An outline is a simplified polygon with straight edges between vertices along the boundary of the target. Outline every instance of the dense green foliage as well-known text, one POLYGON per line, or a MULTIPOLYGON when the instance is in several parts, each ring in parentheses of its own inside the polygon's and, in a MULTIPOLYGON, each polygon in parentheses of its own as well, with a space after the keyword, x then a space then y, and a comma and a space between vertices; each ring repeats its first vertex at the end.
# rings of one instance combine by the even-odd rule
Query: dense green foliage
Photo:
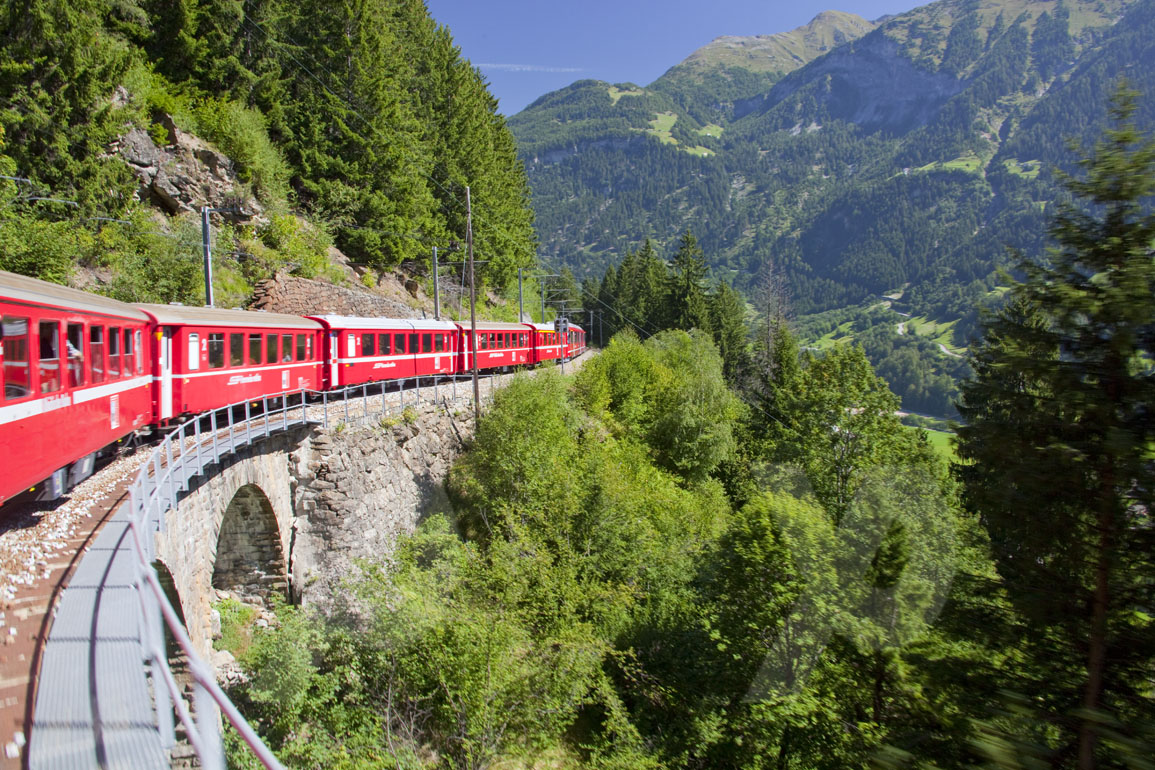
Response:
POLYGON ((430 246, 465 240, 466 186, 471 190, 476 251, 486 262, 480 273, 490 285, 505 286, 535 260, 527 182, 511 136, 480 73, 464 60, 446 29, 435 24, 421 0, 358 0, 341 4, 226 0, 35 0, 7 4, 0 20, 1 173, 23 179, 5 187, 0 268, 66 281, 73 265, 111 269, 116 281, 111 293, 129 298, 196 301, 184 277, 196 255, 181 217, 160 226, 140 214, 135 181, 126 163, 109 148, 133 126, 146 129, 159 145, 167 144, 171 124, 211 142, 235 162, 242 186, 236 196, 255 195, 274 216, 254 234, 249 228, 222 233, 217 242, 235 247, 236 258, 222 258, 218 293, 239 304, 254 280, 286 265, 304 276, 324 271, 324 250, 332 241, 354 261, 380 268, 429 260, 430 246), (296 248, 284 244, 285 215, 298 211, 312 221, 296 248), (152 277, 171 272, 180 277, 159 286, 152 277), (21 256, 32 252, 51 255, 40 261, 21 256))
POLYGON ((588 280, 582 284, 581 298, 585 313, 599 313, 599 334, 607 338, 625 329, 644 338, 665 329, 698 330, 711 335, 722 357, 725 378, 732 386, 741 383, 749 374, 751 363, 746 302, 739 293, 722 282, 712 288, 707 286, 704 256, 693 234, 687 231, 680 240, 670 265, 660 259, 650 241, 634 252, 627 253, 619 269, 608 268, 601 280, 588 280))
POLYGON ((777 415, 748 410, 725 386, 721 359, 708 334, 667 330, 644 341, 624 331, 569 381, 551 371, 516 380, 499 394, 451 476, 452 516, 434 517, 404 542, 387 565, 370 565, 354 585, 356 612, 324 622, 296 612, 238 654, 244 666, 278 666, 286 676, 254 679, 234 692, 282 758, 292 766, 527 767, 542 762, 568 767, 859 767, 932 736, 935 758, 963 752, 975 729, 926 702, 924 692, 946 700, 966 659, 929 626, 941 612, 959 614, 947 600, 955 567, 967 559, 984 564, 955 508, 945 465, 891 414, 894 400, 856 349, 779 361, 776 387, 797 395, 775 398, 777 415), (860 387, 841 387, 852 376, 860 387))
POLYGON ((1149 205, 1155 190, 1155 143, 1134 128, 1134 93, 1120 90, 1112 107, 1115 123, 1082 164, 1082 173, 1066 182, 1072 193, 1091 205, 1091 214, 1073 206, 1063 207, 1050 231, 1057 245, 1043 266, 1023 261, 1024 281, 1013 286, 1007 307, 988 321, 983 340, 974 353, 975 378, 965 385, 959 448, 967 500, 990 532, 995 559, 1013 605, 1029 621, 1022 649, 1029 662, 1012 678, 1014 691, 1032 696, 1023 717, 1038 721, 1035 730, 1011 732, 1005 742, 1007 754, 1048 760, 1058 766, 1133 767, 1140 757, 1149 762, 1154 715, 1151 704, 1150 675, 1155 645, 1150 609, 1155 601, 1150 578, 1155 550, 1152 526, 1152 426, 1155 295, 1155 217, 1149 205))

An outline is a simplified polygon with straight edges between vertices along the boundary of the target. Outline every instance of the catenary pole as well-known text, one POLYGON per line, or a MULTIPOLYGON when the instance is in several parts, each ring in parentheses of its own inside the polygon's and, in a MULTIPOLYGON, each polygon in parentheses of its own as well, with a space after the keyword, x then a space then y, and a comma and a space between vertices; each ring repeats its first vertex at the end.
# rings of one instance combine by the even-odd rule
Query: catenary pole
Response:
POLYGON ((440 320, 439 289, 439 278, 438 253, 437 246, 433 246, 433 253, 432 251, 433 263, 434 293, 435 309, 435 320, 440 320))
POLYGON ((202 230, 205 292, 205 303, 207 307, 214 307, 212 280, 211 247, 210 213, 212 209, 205 205, 202 209, 202 230))
POLYGON ((470 348, 472 352, 472 380, 474 401, 475 423, 479 422, 480 412, 477 348, 476 315, 475 311, 476 297, 473 240, 471 217, 471 196, 470 187, 466 185, 467 221, 467 241, 470 281, 470 311, 471 331, 470 348))

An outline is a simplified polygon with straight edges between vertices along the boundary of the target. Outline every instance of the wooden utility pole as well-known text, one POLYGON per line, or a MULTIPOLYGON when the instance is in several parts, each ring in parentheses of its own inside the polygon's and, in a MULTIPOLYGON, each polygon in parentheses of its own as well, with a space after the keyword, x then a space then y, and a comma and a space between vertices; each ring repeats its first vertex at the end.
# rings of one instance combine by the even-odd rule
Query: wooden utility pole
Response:
POLYGON ((471 336, 469 343, 472 354, 472 380, 474 401, 475 423, 479 422, 480 412, 479 387, 477 357, 477 340, 475 307, 476 301, 476 294, 474 268, 473 237, 471 219, 471 198, 470 187, 466 186, 467 215, 467 243, 470 283, 471 336))

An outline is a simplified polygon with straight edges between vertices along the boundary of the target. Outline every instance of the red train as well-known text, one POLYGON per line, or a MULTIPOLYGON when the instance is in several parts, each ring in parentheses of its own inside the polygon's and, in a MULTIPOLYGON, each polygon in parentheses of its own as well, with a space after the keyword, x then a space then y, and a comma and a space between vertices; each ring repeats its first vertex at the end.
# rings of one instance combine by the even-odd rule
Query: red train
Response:
POLYGON ((0 403, 0 504, 26 489, 51 500, 91 473, 97 455, 128 436, 153 430, 187 416, 243 401, 289 392, 334 390, 364 383, 418 377, 449 376, 470 371, 476 355, 479 370, 527 366, 580 355, 586 348, 585 332, 578 326, 479 322, 472 345, 468 326, 451 322, 319 315, 310 317, 170 305, 129 305, 100 296, 0 271, 0 369, 4 393, 0 403))

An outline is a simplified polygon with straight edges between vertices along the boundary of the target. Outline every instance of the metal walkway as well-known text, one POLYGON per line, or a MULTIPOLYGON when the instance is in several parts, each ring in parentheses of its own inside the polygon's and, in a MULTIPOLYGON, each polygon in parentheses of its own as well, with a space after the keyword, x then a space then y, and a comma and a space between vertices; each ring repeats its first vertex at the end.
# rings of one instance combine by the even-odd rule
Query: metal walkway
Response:
POLYGON ((415 403, 467 401, 468 390, 453 382, 432 387, 390 390, 362 386, 340 393, 301 393, 233 405, 185 422, 154 449, 130 490, 130 499, 114 513, 84 557, 62 596, 43 653, 27 757, 30 770, 93 768, 169 768, 170 753, 176 742, 175 719, 179 719, 204 768, 225 767, 219 731, 221 711, 266 767, 281 767, 218 686, 212 669, 199 658, 153 570, 155 533, 164 527, 165 515, 200 478, 210 476, 239 451, 275 434, 305 426, 379 419, 415 403), (184 651, 194 688, 194 704, 188 704, 168 665, 167 645, 174 640, 184 651))
MULTIPOLYGON (((61 597, 44 651, 28 754, 30 768, 159 768, 169 766, 169 751, 176 741, 171 709, 181 696, 168 669, 160 601, 147 587, 156 581, 141 556, 151 565, 153 534, 163 525, 164 514, 199 476, 209 476, 237 451, 273 435, 324 419, 309 419, 308 408, 286 406, 279 410, 263 410, 259 418, 235 422, 230 417, 244 407, 229 408, 221 426, 216 413, 185 424, 155 450, 135 483, 131 500, 121 505, 90 547, 61 597)), ((206 731, 201 718, 200 735, 190 738, 199 750, 219 755, 219 738, 212 729, 206 731)), ((213 723, 218 719, 215 707, 198 701, 198 713, 206 708, 213 723)))

